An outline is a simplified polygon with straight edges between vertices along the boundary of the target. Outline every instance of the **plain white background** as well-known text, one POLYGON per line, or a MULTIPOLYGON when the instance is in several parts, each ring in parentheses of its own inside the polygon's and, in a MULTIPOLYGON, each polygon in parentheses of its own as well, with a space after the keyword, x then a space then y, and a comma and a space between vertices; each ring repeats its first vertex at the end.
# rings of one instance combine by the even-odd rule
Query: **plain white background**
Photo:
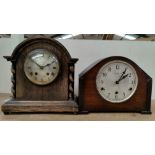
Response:
MULTIPOLYGON (((5 34, 10 33, 19 34, 24 34, 28 33, 33 34, 43 34, 47 33, 52 34, 108 34, 110 33, 115 34, 119 33, 128 34, 155 34, 154 5, 154 0, 149 0, 145 1, 139 0, 91 0, 56 0, 39 0, 35 1, 31 0, 12 0, 14 1, 6 0, 1 0, 0 19, 1 19, 0 28, 0 32, 5 34)), ((147 155, 145 154, 154 155, 155 153, 154 144, 155 134, 155 127, 154 122, 0 122, 0 153, 4 155, 20 155, 35 154, 40 155, 44 154, 49 155, 53 154, 56 155, 68 154, 67 155, 79 154, 102 155, 104 154, 109 155, 127 155, 136 154, 147 155)), ((4 118, 10 116, 3 116, 4 118)))

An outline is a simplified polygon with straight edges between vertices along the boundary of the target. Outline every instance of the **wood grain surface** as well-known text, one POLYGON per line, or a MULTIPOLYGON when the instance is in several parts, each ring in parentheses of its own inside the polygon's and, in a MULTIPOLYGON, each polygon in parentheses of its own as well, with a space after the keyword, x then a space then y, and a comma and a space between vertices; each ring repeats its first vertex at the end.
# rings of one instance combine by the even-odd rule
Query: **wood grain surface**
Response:
MULTIPOLYGON (((152 101, 152 115, 142 115, 138 113, 92 113, 76 115, 66 114, 22 114, 4 115, 2 111, 0 109, 0 120, 3 121, 155 121, 155 101, 152 101)), ((0 107, 4 102, 4 101, 10 97, 12 95, 8 94, 0 94, 0 107)))
POLYGON ((80 74, 79 81, 79 99, 80 109, 81 111, 98 112, 135 112, 146 113, 150 114, 151 112, 150 108, 151 104, 151 99, 152 81, 151 77, 150 77, 136 64, 132 61, 126 58, 115 56, 117 57, 110 57, 102 60, 96 63, 95 63, 87 68, 80 74), (139 81, 138 84, 136 91, 133 96, 129 99, 123 102, 118 104, 114 104, 107 101, 100 96, 96 88, 96 77, 98 72, 102 66, 109 62, 115 60, 120 60, 124 61, 128 63, 134 67, 137 73, 139 81))
POLYGON ((55 40, 49 38, 43 37, 36 37, 24 41, 17 46, 13 52, 11 56, 3 56, 9 61, 11 61, 12 65, 11 71, 12 73, 12 79, 11 77, 12 85, 11 91, 12 93, 12 99, 2 106, 2 110, 6 113, 10 114, 12 112, 70 112, 77 112, 78 108, 74 96, 74 64, 79 60, 75 58, 72 58, 66 48, 62 44, 55 40), (57 77, 54 81, 47 85, 40 86, 32 83, 26 76, 24 72, 24 63, 29 53, 37 49, 45 49, 50 52, 54 54, 57 58, 60 64, 60 69, 59 73, 57 77), (40 104, 41 100, 44 104, 40 104))
POLYGON ((6 103, 1 106, 2 111, 6 112, 5 113, 5 114, 20 113, 42 113, 42 112, 46 113, 50 112, 55 113, 61 113, 59 112, 68 113, 77 113, 78 111, 78 107, 75 101, 22 101, 12 100, 12 99, 5 102, 6 103))

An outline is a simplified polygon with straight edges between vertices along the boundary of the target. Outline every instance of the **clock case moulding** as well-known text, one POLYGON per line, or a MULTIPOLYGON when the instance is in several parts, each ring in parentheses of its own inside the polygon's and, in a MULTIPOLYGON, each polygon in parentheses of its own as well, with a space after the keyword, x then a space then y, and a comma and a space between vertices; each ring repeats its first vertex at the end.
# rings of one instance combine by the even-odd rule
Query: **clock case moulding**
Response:
POLYGON ((94 112, 136 112, 144 114, 151 114, 151 103, 152 83, 152 78, 147 74, 135 63, 129 59, 124 57, 118 56, 113 56, 98 61, 94 63, 84 70, 79 76, 79 109, 81 113, 94 112), (96 77, 98 72, 102 66, 109 62, 115 60, 121 60, 126 62, 133 66, 137 73, 138 77, 138 85, 136 90, 132 97, 125 101, 121 103, 111 103, 102 98, 99 94, 96 87, 96 77))
POLYGON ((6 101, 2 106, 2 110, 5 114, 16 113, 37 113, 35 112, 42 113, 52 112, 57 113, 77 113, 78 111, 77 98, 74 94, 74 66, 78 59, 72 58, 66 48, 61 44, 57 41, 49 38, 41 37, 34 38, 28 39, 24 41, 17 46, 13 52, 11 56, 3 56, 7 61, 11 61, 12 65, 11 69, 12 75, 11 79, 12 85, 11 91, 12 93, 12 98, 6 101), (29 81, 24 72, 24 62, 28 53, 37 48, 44 48, 48 50, 53 52, 57 57, 60 63, 60 70, 59 74, 55 80, 49 84, 44 86, 36 85, 29 81))

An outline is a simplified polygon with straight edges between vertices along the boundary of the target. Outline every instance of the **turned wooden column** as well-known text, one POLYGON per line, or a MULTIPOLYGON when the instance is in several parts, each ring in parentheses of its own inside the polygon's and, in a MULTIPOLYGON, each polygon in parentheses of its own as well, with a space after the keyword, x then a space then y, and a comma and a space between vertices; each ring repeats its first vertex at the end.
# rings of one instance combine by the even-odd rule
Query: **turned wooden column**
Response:
POLYGON ((11 68, 11 72, 12 74, 11 79, 12 85, 11 89, 12 97, 15 98, 16 96, 16 74, 15 76, 16 72, 15 69, 15 65, 16 64, 12 63, 11 68))
POLYGON ((70 63, 69 64, 69 75, 67 76, 69 76, 68 80, 69 78, 68 91, 68 99, 70 100, 74 100, 74 77, 75 63, 79 60, 77 59, 72 59, 70 63))

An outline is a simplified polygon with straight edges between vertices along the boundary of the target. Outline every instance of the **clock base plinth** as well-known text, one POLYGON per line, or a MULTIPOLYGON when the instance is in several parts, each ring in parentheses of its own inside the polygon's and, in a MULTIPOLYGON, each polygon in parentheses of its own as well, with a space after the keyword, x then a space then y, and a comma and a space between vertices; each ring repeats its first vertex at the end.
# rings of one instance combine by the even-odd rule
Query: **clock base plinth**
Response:
POLYGON ((2 106, 1 108, 4 114, 22 113, 74 113, 74 114, 78 113, 78 107, 77 103, 73 100, 61 101, 27 101, 15 100, 11 99, 11 100, 6 101, 2 106))

